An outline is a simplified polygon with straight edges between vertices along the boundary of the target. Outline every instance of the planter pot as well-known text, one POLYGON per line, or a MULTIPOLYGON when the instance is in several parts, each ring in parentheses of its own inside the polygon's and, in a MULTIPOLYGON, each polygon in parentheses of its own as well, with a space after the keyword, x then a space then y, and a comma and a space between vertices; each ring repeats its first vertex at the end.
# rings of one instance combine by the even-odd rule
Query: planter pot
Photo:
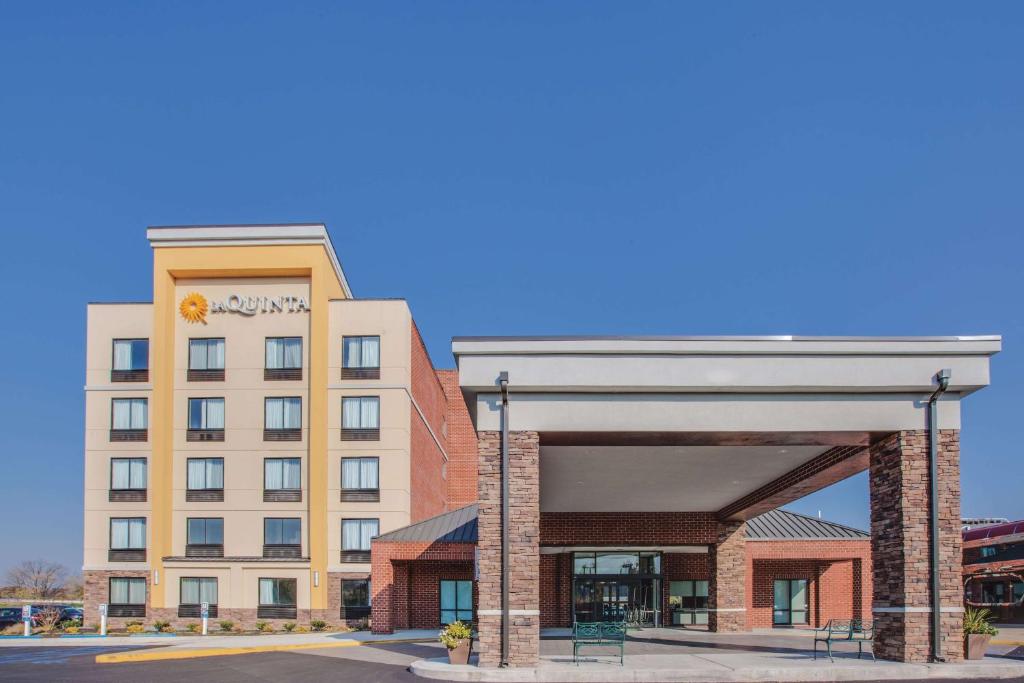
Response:
POLYGON ((457 647, 448 651, 449 660, 450 664, 468 664, 469 657, 471 652, 472 644, 472 639, 465 639, 460 641, 457 647))
POLYGON ((991 635, 972 634, 965 637, 965 651, 966 659, 971 660, 980 660, 984 657, 990 641, 992 637, 991 635))

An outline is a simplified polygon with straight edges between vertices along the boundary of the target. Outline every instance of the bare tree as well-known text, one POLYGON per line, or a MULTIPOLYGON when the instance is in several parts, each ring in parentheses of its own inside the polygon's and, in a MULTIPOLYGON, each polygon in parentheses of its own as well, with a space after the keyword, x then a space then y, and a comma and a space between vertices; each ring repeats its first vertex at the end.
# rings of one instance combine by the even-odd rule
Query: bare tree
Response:
POLYGON ((9 585, 15 588, 26 598, 51 599, 60 597, 68 574, 67 568, 57 563, 43 560, 25 560, 8 570, 6 580, 9 585))

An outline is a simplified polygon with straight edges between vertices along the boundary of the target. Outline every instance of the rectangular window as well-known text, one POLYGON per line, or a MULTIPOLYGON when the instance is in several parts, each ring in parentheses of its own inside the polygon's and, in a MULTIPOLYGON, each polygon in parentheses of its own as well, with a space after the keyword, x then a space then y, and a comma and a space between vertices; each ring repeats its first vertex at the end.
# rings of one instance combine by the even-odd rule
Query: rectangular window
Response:
POLYGON ((264 502, 294 502, 301 501, 301 458, 266 458, 264 462, 264 502))
POLYGON ((301 518, 265 518, 264 523, 264 557, 301 557, 301 518))
POLYGON ((342 423, 341 436, 342 440, 379 440, 380 436, 379 414, 380 412, 379 397, 346 397, 342 399, 342 423))
POLYGON ((265 418, 264 441, 296 441, 301 440, 302 415, 302 405, 300 397, 267 397, 265 401, 265 418))
POLYGON ((296 611, 297 581, 293 579, 273 578, 259 578, 259 584, 258 609, 257 618, 296 618, 296 611))
POLYGON ((379 519, 343 519, 342 524, 342 538, 341 561, 352 563, 364 563, 370 561, 371 539, 379 535, 379 519))
POLYGON ((370 616, 370 579, 341 579, 341 591, 342 601, 340 617, 344 619, 361 619, 370 616))
POLYGON ((113 352, 111 382, 143 382, 148 381, 148 357, 149 343, 148 339, 114 339, 113 344, 113 352))
POLYGON ((148 401, 144 398, 114 398, 111 403, 111 422, 110 441, 146 441, 148 432, 148 401))
POLYGON ((146 518, 110 518, 110 533, 108 561, 146 561, 146 518))
POLYGON ((379 459, 375 457, 358 457, 354 458, 341 458, 342 467, 341 502, 374 502, 379 501, 379 459))
POLYGON ((186 501, 193 502, 222 502, 224 485, 224 458, 187 458, 187 482, 186 501))
POLYGON ((473 582, 469 580, 440 580, 440 613, 441 625, 446 625, 455 621, 472 622, 473 618, 473 582))
POLYGON ((187 538, 186 557, 223 557, 223 518, 187 518, 186 523, 187 538))
POLYGON ((225 340, 221 338, 198 338, 189 340, 189 353, 187 381, 223 381, 225 377, 225 340))
POLYGON ((178 616, 184 618, 201 618, 201 606, 204 602, 209 604, 209 617, 218 617, 217 611, 218 595, 218 583, 217 578, 207 577, 181 577, 180 582, 178 616))
POLYGON ((773 625, 807 624, 808 611, 807 579, 784 579, 773 581, 773 625))
POLYGON ((146 580, 142 578, 133 578, 111 577, 109 581, 109 598, 108 615, 112 617, 138 617, 145 616, 146 592, 146 580))
POLYGON ((708 598, 709 582, 705 580, 689 580, 685 581, 670 581, 669 586, 669 607, 673 625, 703 625, 708 623, 708 598))
POLYGON ((278 337, 266 339, 264 380, 302 380, 302 337, 278 337))
POLYGON ((344 336, 343 340, 342 379, 378 379, 380 375, 380 336, 344 336))
POLYGON ((223 398, 189 398, 188 403, 188 420, 187 441, 224 441, 225 410, 225 402, 223 398))
POLYGON ((110 502, 140 502, 146 500, 147 478, 147 458, 112 458, 109 497, 110 502))

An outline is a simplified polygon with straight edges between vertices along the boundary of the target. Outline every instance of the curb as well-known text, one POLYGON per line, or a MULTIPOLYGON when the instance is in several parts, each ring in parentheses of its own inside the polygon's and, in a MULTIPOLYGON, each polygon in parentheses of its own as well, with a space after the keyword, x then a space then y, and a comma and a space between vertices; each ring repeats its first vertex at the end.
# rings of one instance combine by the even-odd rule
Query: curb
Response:
POLYGON ((219 647, 175 650, 171 649, 149 650, 138 652, 126 652, 96 655, 95 662, 107 664, 114 663, 141 662, 227 656, 272 652, 281 652, 320 649, 354 647, 369 645, 384 645, 394 643, 409 643, 434 642, 430 639, 418 638, 414 639, 398 639, 386 640, 325 642, 267 645, 263 646, 219 647))

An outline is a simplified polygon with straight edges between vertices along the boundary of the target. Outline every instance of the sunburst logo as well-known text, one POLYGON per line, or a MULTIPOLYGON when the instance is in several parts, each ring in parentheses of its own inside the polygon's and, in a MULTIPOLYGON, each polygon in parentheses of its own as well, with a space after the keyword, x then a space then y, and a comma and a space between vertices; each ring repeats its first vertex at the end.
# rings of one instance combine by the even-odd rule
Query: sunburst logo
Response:
POLYGON ((179 311, 183 319, 191 324, 196 323, 206 323, 206 318, 209 308, 206 298, 201 294, 193 292, 187 295, 181 302, 179 306, 179 311))

